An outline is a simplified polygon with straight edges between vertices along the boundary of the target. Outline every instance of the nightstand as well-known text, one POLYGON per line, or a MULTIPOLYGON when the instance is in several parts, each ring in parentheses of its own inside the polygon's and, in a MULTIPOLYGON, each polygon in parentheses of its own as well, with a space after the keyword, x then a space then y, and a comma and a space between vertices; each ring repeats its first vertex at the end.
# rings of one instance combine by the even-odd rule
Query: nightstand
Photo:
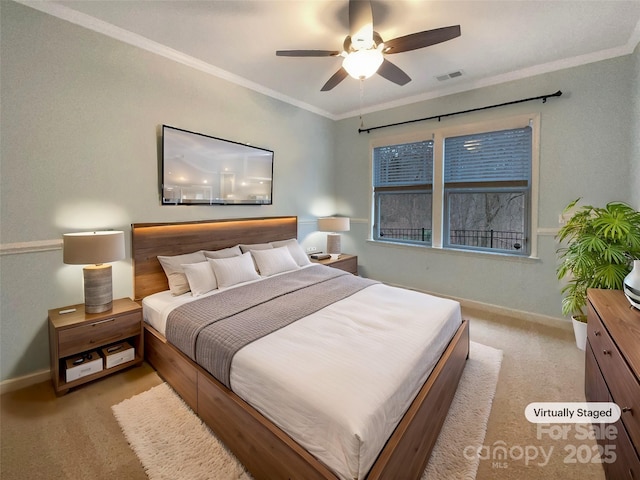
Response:
POLYGON ((355 275, 358 275, 358 270, 357 255, 341 254, 338 259, 331 259, 319 260, 311 259, 312 263, 317 263, 340 269, 346 271, 355 275))
POLYGON ((51 369, 52 381, 56 394, 63 395, 71 388, 78 386, 135 365, 142 364, 144 357, 143 327, 141 306, 128 298, 114 300, 111 311, 99 313, 85 313, 84 303, 48 311, 51 369), (130 355, 122 355, 121 360, 110 358, 112 366, 108 368, 104 355, 112 355, 106 351, 118 348, 130 355), (76 310, 68 313, 59 313, 72 309, 76 310), (129 347, 134 348, 132 353, 129 347))

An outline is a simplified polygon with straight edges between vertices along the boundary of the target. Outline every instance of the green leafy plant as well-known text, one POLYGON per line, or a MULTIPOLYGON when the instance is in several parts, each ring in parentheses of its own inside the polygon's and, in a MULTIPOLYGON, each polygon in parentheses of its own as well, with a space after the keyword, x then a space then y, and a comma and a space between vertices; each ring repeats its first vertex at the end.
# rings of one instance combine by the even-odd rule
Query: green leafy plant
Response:
MULTIPOLYGON (((561 242, 566 242, 567 246, 560 248, 557 252, 560 263, 557 268, 557 280, 567 278, 568 282, 562 289, 562 314, 573 315, 577 320, 586 321, 584 309, 587 303, 587 288, 622 289, 624 279, 631 269, 632 260, 640 258, 640 213, 625 203, 621 202, 610 202, 603 208, 584 206, 577 209, 560 229, 556 238, 561 242)), ((580 198, 568 204, 562 215, 569 213, 578 204, 580 198)))

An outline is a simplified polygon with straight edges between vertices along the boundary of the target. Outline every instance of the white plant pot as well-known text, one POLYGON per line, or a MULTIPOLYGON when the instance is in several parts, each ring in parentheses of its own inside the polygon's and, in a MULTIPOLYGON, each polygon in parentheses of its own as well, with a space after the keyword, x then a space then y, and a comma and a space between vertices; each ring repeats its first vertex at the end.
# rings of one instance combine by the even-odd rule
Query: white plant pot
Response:
POLYGON ((572 317, 572 321, 574 333, 576 341, 576 345, 580 350, 584 351, 586 350, 587 330, 587 322, 581 322, 572 317))

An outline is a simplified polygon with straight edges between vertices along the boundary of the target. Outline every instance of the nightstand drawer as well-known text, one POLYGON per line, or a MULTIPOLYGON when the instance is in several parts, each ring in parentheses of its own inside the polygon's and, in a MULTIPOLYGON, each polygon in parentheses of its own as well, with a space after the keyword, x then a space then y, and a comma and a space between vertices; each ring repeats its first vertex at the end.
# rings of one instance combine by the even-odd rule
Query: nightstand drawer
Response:
POLYGON ((355 255, 346 254, 342 254, 336 259, 330 258, 321 260, 311 259, 311 263, 317 263, 334 268, 340 269, 356 275, 358 274, 358 257, 355 255))
POLYGON ((140 311, 124 315, 110 317, 91 323, 80 325, 76 327, 64 329, 59 331, 59 339, 58 352, 61 357, 69 356, 78 353, 92 349, 99 345, 110 343, 140 334, 142 328, 140 311))
POLYGON ((357 257, 353 256, 350 256, 345 258, 341 258, 332 263, 331 266, 348 272, 357 275, 358 269, 357 261, 357 257))

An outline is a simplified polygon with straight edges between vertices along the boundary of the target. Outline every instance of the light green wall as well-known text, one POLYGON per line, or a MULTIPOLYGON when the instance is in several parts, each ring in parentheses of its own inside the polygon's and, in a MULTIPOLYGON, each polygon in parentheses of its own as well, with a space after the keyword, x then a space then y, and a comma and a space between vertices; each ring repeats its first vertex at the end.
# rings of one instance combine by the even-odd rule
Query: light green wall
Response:
POLYGON ((631 172, 630 176, 631 186, 631 202, 636 210, 640 210, 640 43, 634 51, 633 58, 632 88, 630 101, 633 107, 631 126, 631 143, 632 147, 631 158, 631 172))
MULTIPOLYGON (((316 216, 333 213, 333 121, 224 81, 13 2, 1 1, 1 92, 1 220, 0 241, 2 245, 60 239, 64 232, 82 229, 109 228, 130 230, 130 223, 220 218, 299 215, 301 238, 312 233, 316 216), (160 207, 157 174, 158 157, 157 132, 162 123, 275 150, 274 195, 273 206, 239 207, 160 207)), ((0 255, 0 381, 48 368, 47 309, 83 302, 81 266, 63 265, 61 249, 46 252, 0 255)), ((130 259, 114 263, 114 298, 133 295, 130 259)))
POLYGON ((631 144, 636 138, 631 129, 633 114, 631 98, 639 92, 634 82, 633 57, 627 56, 440 98, 386 111, 364 115, 364 126, 368 127, 416 119, 562 91, 563 96, 546 102, 526 103, 434 121, 423 122, 358 134, 359 118, 341 120, 336 131, 336 171, 337 205, 344 209, 343 213, 362 220, 354 225, 347 241, 350 251, 358 252, 361 269, 365 275, 399 285, 551 317, 561 317, 559 286, 555 278, 557 244, 554 238, 560 212, 569 201, 581 196, 589 203, 602 204, 612 200, 631 201, 631 144), (431 129, 449 125, 457 125, 520 114, 541 113, 541 136, 538 260, 505 258, 480 254, 451 252, 428 248, 388 246, 367 241, 370 236, 370 140, 381 137, 421 131, 429 138, 431 129))
MULTIPOLYGON (((428 124, 358 135, 358 118, 334 122, 12 2, 0 1, 0 99, 0 245, 21 244, 60 239, 63 232, 88 228, 129 229, 130 223, 256 216, 299 215, 302 240, 322 248, 325 237, 314 232, 315 217, 339 212, 353 217, 352 231, 343 234, 343 250, 359 254, 362 273, 388 282, 544 315, 559 316, 559 295, 554 273, 556 245, 553 236, 559 211, 570 200, 581 195, 589 202, 600 203, 615 199, 639 202, 640 160, 637 132, 640 126, 639 53, 629 56, 364 116, 368 126, 422 117, 564 90, 564 96, 542 104, 529 104, 449 119, 440 125, 465 123, 498 116, 539 111, 542 116, 542 138, 539 261, 513 261, 423 249, 384 247, 367 242, 370 192, 369 139, 412 129, 430 128, 428 124), (157 128, 163 123, 273 149, 275 153, 274 205, 258 207, 160 207, 157 184, 157 128)), ((0 255, 0 382, 49 368, 46 310, 82 301, 82 268, 62 264, 61 249, 0 255)), ((132 295, 131 260, 114 263, 114 297, 132 295)))

